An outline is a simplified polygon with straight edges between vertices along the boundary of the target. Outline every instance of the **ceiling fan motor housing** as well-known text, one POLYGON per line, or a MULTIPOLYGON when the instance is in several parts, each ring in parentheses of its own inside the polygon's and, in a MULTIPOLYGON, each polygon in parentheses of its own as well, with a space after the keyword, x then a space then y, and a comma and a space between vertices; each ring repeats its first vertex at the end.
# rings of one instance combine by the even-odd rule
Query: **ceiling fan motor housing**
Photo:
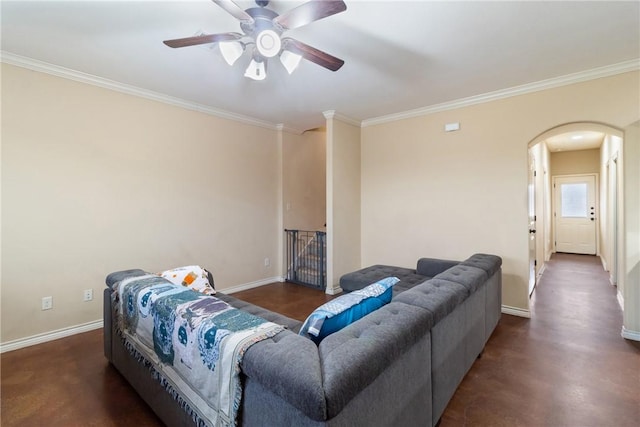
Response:
POLYGON ((258 8, 250 8, 245 11, 254 19, 254 23, 241 22, 241 28, 244 33, 254 39, 256 43, 256 47, 261 56, 268 58, 273 57, 280 53, 282 45, 280 36, 283 30, 273 23, 273 19, 280 15, 273 11, 262 7, 258 8))

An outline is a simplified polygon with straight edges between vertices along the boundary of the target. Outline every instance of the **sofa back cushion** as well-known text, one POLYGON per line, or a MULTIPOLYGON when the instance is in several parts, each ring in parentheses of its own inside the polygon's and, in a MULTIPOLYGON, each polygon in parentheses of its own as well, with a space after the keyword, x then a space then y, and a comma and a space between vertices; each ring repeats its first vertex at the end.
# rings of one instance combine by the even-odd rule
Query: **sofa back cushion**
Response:
POLYGON ((346 292, 352 292, 361 289, 382 279, 390 277, 396 277, 403 281, 415 282, 417 279, 420 283, 425 279, 417 276, 415 270, 401 267, 384 265, 373 265, 353 272, 342 275, 339 283, 342 290, 346 292))
POLYGON ((502 260, 499 256, 488 254, 478 253, 473 255, 466 260, 460 263, 462 265, 471 266, 482 269, 487 273, 487 277, 490 277, 499 270, 502 264, 502 260))
POLYGON ((417 263, 416 272, 417 274, 431 278, 460 263, 458 261, 448 260, 432 258, 420 258, 417 263))
POLYGON ((423 308, 431 313, 433 317, 433 325, 437 324, 439 321, 455 310, 457 306, 463 302, 469 295, 469 290, 459 283, 434 278, 403 293, 394 298, 394 302, 399 302, 423 308))
POLYGON ((475 292, 489 277, 485 271, 485 270, 472 266, 463 264, 459 264, 439 274, 433 278, 458 283, 468 289, 469 293, 475 292))

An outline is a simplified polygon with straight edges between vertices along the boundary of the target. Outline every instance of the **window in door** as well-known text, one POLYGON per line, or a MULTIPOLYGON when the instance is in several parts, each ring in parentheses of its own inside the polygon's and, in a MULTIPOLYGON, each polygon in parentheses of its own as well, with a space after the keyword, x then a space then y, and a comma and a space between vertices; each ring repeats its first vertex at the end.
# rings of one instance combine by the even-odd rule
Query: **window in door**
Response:
POLYGON ((588 199, 588 189, 586 183, 567 183, 565 184, 561 184, 561 198, 562 196, 561 213, 562 217, 567 218, 586 218, 588 213, 587 201, 588 199))

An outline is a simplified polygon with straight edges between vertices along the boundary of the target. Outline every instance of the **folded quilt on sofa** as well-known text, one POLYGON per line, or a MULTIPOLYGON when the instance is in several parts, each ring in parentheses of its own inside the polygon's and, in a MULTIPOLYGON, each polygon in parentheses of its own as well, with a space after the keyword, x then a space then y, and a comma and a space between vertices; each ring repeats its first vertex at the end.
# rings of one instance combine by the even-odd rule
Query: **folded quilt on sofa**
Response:
POLYGON ((125 279, 114 285, 112 297, 115 303, 117 328, 130 349, 136 352, 138 356, 152 363, 157 372, 156 377, 180 400, 187 404, 194 418, 202 425, 234 425, 242 394, 241 384, 239 379, 240 365, 245 352, 252 345, 282 331, 284 327, 232 307, 216 297, 204 295, 174 284, 159 276, 153 274, 125 279))

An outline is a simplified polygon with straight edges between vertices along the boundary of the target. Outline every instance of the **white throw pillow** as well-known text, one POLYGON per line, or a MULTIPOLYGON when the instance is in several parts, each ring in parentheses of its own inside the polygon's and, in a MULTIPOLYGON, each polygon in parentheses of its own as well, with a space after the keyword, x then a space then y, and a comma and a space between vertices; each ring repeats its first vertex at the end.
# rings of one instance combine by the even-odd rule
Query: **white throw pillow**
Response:
POLYGON ((164 278, 177 285, 181 285, 198 292, 208 295, 214 295, 216 292, 212 283, 209 283, 209 273, 204 269, 199 266, 196 265, 192 266, 184 266, 161 272, 159 275, 164 278))

